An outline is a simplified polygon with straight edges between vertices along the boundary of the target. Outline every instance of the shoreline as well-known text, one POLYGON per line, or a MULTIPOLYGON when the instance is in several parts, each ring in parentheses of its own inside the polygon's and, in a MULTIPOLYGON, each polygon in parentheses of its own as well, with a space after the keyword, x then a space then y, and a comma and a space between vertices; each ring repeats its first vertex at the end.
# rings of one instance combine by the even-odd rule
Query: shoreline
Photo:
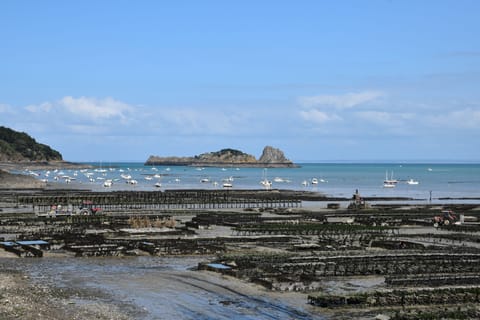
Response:
POLYGON ((0 162, 0 170, 11 171, 37 170, 62 169, 87 169, 94 168, 94 166, 87 164, 78 163, 66 161, 40 161, 36 162, 32 161, 26 162, 0 162))

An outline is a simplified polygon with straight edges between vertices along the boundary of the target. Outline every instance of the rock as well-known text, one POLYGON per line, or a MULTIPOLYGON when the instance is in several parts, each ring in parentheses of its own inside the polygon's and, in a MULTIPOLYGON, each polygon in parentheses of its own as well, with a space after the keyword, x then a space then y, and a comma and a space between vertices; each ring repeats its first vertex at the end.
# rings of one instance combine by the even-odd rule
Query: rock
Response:
POLYGON ((262 154, 259 160, 259 162, 263 163, 276 164, 280 164, 291 163, 291 161, 286 158, 284 154, 280 149, 269 146, 266 146, 263 150, 262 154))
POLYGON ((215 152, 202 153, 202 154, 192 157, 166 157, 150 156, 144 165, 175 165, 198 166, 227 166, 250 167, 295 167, 297 166, 287 159, 282 151, 272 147, 268 146, 264 148, 262 155, 258 161, 253 155, 247 154, 241 151, 233 149, 225 149, 215 152))

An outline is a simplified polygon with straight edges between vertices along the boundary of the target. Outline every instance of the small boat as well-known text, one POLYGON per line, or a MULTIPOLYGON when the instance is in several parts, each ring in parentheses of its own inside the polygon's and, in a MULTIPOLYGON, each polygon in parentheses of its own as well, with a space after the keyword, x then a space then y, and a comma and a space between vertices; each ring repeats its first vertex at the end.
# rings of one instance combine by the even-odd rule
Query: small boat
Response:
POLYGON ((127 174, 121 174, 121 176, 120 174, 121 178, 128 180, 130 180, 132 178, 131 175, 127 174))
POLYGON ((396 186, 396 184, 392 182, 384 182, 384 183, 383 187, 386 188, 395 188, 396 186))
POLYGON ((103 184, 104 187, 111 187, 113 183, 112 184, 112 180, 105 180, 103 184))
POLYGON ((272 185, 272 182, 266 179, 263 180, 259 182, 267 189, 270 189, 272 185))
POLYGON ((418 185, 419 183, 419 182, 413 179, 408 179, 406 183, 410 185, 418 185))
POLYGON ((311 181, 312 186, 313 185, 317 185, 318 183, 318 179, 316 178, 312 178, 311 181))
POLYGON ((398 180, 394 179, 393 178, 393 172, 392 170, 390 179, 388 179, 388 172, 386 172, 386 176, 384 182, 384 184, 392 184, 394 185, 398 183, 398 180))
POLYGON ((154 178, 151 176, 146 176, 145 179, 146 180, 150 181, 151 180, 154 178))
POLYGON ((155 183, 155 187, 157 188, 161 188, 161 186, 162 186, 160 182, 156 182, 158 183, 155 183))
POLYGON ((302 185, 302 186, 306 187, 306 186, 310 185, 309 184, 307 180, 305 180, 301 183, 302 185))
POLYGON ((274 182, 281 183, 286 181, 282 178, 280 177, 276 177, 273 179, 274 182))
POLYGON ((127 183, 128 184, 135 185, 139 182, 137 180, 131 179, 126 181, 127 183))
POLYGON ((199 181, 202 183, 207 183, 211 181, 207 178, 203 178, 199 181))
POLYGON ((223 188, 231 188, 234 186, 230 183, 223 183, 223 188))

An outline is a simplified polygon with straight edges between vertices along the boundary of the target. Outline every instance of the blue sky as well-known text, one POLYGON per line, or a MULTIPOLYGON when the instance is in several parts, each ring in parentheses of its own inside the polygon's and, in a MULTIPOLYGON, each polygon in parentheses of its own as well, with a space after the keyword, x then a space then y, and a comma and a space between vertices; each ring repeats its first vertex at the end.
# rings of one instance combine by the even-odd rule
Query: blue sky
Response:
POLYGON ((441 1, 354 0, 346 1, 1 1, 0 7, 0 125, 27 132, 43 143, 51 145, 72 161, 144 161, 150 155, 192 155, 229 147, 259 156, 264 146, 271 145, 282 149, 293 161, 338 160, 367 160, 411 161, 434 160, 480 161, 480 18, 480 2, 463 0, 441 1))

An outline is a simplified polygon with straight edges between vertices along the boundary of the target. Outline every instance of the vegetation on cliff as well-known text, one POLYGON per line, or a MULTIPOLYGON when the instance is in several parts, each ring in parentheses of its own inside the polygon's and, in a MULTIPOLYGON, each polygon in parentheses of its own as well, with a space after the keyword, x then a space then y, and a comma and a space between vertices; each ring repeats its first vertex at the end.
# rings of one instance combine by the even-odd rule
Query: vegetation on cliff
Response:
POLYGON ((0 126, 0 161, 41 161, 62 160, 62 155, 57 151, 44 144, 39 143, 27 134, 23 132, 18 132, 6 127, 0 126))

